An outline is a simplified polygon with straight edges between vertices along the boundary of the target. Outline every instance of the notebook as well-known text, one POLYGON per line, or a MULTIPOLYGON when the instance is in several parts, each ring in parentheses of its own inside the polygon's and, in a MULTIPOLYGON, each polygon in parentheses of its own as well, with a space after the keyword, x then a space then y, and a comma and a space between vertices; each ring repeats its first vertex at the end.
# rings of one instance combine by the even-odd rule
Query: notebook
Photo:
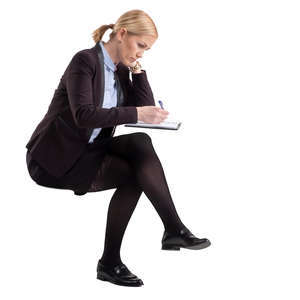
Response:
POLYGON ((173 120, 168 117, 164 120, 164 121, 158 124, 147 123, 140 121, 139 121, 136 123, 131 123, 123 124, 127 127, 137 127, 148 128, 161 129, 174 130, 178 130, 182 122, 181 122, 177 120, 173 120))

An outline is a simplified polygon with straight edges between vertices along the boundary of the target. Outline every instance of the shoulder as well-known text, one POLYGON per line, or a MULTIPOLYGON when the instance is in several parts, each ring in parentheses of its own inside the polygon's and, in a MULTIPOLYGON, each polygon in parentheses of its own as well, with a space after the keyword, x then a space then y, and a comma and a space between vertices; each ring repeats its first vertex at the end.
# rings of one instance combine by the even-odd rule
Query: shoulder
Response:
POLYGON ((94 70, 96 66, 96 61, 91 49, 84 49, 75 53, 71 59, 70 65, 73 66, 77 66, 79 65, 94 70))

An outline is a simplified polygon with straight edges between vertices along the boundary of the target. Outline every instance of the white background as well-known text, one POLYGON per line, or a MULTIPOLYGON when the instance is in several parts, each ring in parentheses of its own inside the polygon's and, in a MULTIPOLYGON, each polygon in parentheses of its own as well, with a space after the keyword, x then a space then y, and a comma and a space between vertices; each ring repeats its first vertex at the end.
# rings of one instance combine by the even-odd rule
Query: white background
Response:
MULTIPOLYGON (((157 297, 176 299, 189 297, 203 299, 299 299, 299 224, 300 145, 299 140, 299 82, 300 76, 299 9, 296 1, 124 1, 74 1, 11 1, 1 5, 1 174, 1 247, 0 263, 2 299, 101 299, 122 297, 122 299, 153 299, 157 297), (75 196, 72 191, 47 188, 35 184, 29 176, 25 162, 26 144, 35 128, 46 112, 60 78, 73 55, 79 50, 93 47, 92 32, 101 25, 115 23, 120 14, 132 9, 142 9, 152 17, 158 29, 159 38, 141 61, 147 73, 156 100, 161 99, 172 116, 183 122, 179 131, 157 130, 141 130, 150 134, 164 168, 174 202, 182 220, 196 236, 210 238, 212 246, 203 250, 161 251, 163 224, 147 197, 143 194, 126 230, 121 250, 121 258, 131 271, 143 279, 145 285, 139 288, 124 287, 96 280, 96 264, 103 251, 107 209, 114 190, 75 196)), ((134 128, 118 126, 116 135, 133 132, 134 128)), ((109 30, 103 38, 107 42, 109 30)))

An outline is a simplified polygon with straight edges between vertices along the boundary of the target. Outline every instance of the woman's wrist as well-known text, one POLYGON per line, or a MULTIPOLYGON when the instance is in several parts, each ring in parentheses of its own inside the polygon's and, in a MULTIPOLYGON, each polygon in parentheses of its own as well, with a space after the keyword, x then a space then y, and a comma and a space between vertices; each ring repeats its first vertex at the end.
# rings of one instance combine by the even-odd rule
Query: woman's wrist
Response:
POLYGON ((141 107, 136 107, 137 113, 137 120, 138 122, 141 118, 142 111, 141 107))
POLYGON ((129 67, 129 70, 134 74, 142 73, 141 67, 142 69, 142 67, 139 61, 136 61, 136 65, 132 67, 129 67))
POLYGON ((132 74, 136 74, 143 73, 143 71, 141 70, 136 71, 132 72, 132 74))

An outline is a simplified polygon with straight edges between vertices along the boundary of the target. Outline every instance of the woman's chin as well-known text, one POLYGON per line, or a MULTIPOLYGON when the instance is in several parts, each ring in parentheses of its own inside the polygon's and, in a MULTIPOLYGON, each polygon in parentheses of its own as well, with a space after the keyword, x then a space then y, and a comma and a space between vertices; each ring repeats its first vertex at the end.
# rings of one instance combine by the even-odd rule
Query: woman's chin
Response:
POLYGON ((136 61, 135 59, 130 57, 128 60, 131 65, 135 65, 136 61))
POLYGON ((126 59, 121 60, 122 64, 123 64, 128 67, 133 67, 136 63, 134 59, 130 58, 126 58, 126 59))
POLYGON ((131 63, 129 59, 125 59, 127 60, 123 60, 121 61, 122 63, 123 64, 128 67, 129 67, 131 63))

